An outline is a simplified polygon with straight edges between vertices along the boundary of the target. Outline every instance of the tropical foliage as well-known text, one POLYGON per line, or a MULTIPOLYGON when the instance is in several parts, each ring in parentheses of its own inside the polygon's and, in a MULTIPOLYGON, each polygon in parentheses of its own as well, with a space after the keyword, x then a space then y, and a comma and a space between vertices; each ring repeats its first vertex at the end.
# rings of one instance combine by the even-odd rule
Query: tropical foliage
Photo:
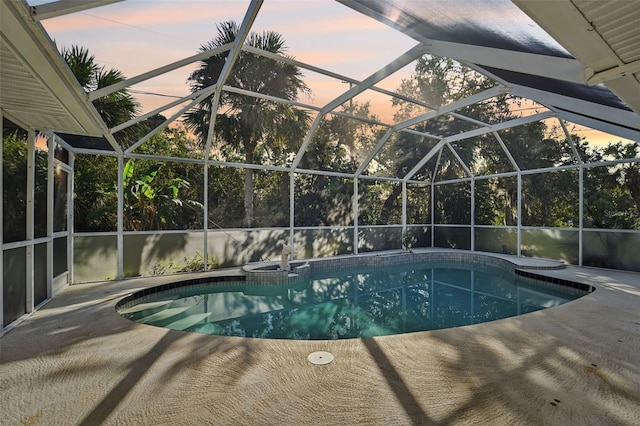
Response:
MULTIPOLYGON (((216 105, 215 118, 216 139, 212 142, 224 153, 243 155, 246 164, 278 162, 284 153, 293 151, 299 146, 307 124, 307 114, 287 104, 233 92, 224 91, 216 105)), ((219 81, 227 59, 227 52, 212 56, 203 61, 201 65, 189 78, 193 92, 197 92, 219 83, 290 101, 297 99, 300 93, 308 92, 300 71, 296 66, 247 52, 241 51, 230 74, 219 81)), ((186 123, 200 138, 203 142, 207 140, 214 99, 211 95, 187 116, 186 123)), ((273 54, 284 54, 286 50, 285 42, 281 35, 275 32, 268 31, 261 33, 251 33, 246 40, 247 45, 273 54)), ((214 39, 200 47, 202 52, 233 43, 238 35, 238 26, 236 22, 228 21, 217 25, 218 33, 214 39)), ((247 167, 244 172, 244 203, 246 226, 251 227, 254 222, 254 170, 247 167)))
MULTIPOLYGON (((296 227, 334 227, 353 226, 357 214, 359 227, 402 224, 402 184, 377 178, 412 176, 407 186, 407 223, 413 225, 469 225, 472 220, 479 226, 512 227, 520 223, 526 227, 575 228, 580 224, 580 169, 562 170, 554 168, 583 163, 583 222, 585 229, 640 229, 640 164, 636 161, 595 165, 606 160, 638 159, 640 144, 615 142, 600 146, 574 135, 575 152, 563 132, 555 132, 542 121, 497 132, 500 144, 494 134, 470 138, 439 150, 437 139, 416 134, 455 135, 478 127, 474 120, 495 123, 520 117, 521 100, 502 94, 487 101, 457 110, 458 116, 442 115, 412 127, 413 132, 394 133, 364 170, 358 184, 338 173, 353 174, 387 129, 369 123, 375 120, 368 103, 350 102, 340 107, 340 114, 326 115, 314 134, 292 180, 287 172, 216 165, 209 165, 207 183, 202 163, 175 161, 180 157, 203 158, 213 104, 211 96, 188 113, 185 125, 164 129, 137 148, 136 153, 171 159, 126 158, 120 177, 116 157, 81 154, 75 157, 74 227, 77 232, 117 230, 117 181, 122 177, 124 230, 202 229, 204 225, 205 184, 207 188, 208 228, 289 227, 292 194, 296 227), (323 170, 334 174, 307 173, 303 170, 323 170), (363 117, 369 121, 354 120, 347 115, 363 117), (523 196, 518 210, 518 188, 523 196), (427 154, 431 159, 416 167, 427 154), (501 144, 508 148, 511 158, 505 154, 501 144), (354 199, 360 207, 354 213, 354 199), (516 167, 523 171, 518 180, 516 167), (509 171, 510 176, 494 176, 509 171)), ((272 97, 293 101, 309 92, 299 68, 244 51, 223 83, 236 89, 223 92, 214 112, 215 124, 210 157, 221 162, 288 166, 308 130, 310 116, 286 103, 275 102, 272 97), (241 90, 253 90, 265 97, 246 96, 241 90)), ((493 86, 494 82, 450 60, 426 56, 417 61, 414 73, 402 82, 397 92, 438 108, 493 86)), ((3 170, 4 188, 4 242, 25 240, 27 151, 26 133, 5 120, 3 151, 3 170)), ((120 71, 99 67, 88 50, 75 46, 62 52, 84 89, 93 90, 123 79, 120 71)), ((137 103, 125 89, 95 101, 96 107, 109 126, 126 121, 136 115, 137 103)), ((194 93, 218 83, 228 52, 204 60, 189 78, 194 93)), ((47 217, 41 209, 46 203, 46 151, 36 151, 36 216, 47 217)), ((274 53, 287 53, 281 34, 266 32, 248 36, 247 45, 274 53)), ((239 27, 233 21, 219 24, 217 37, 201 47, 202 52, 234 41, 239 27)), ((396 99, 394 105, 397 123, 424 112, 411 103, 396 99)), ((117 137, 127 147, 162 117, 153 124, 134 126, 117 137)), ((446 243, 469 231, 454 231, 435 239, 446 243)), ((46 221, 38 218, 36 237, 46 234, 46 221)), ((59 204, 64 219, 64 203, 59 204)), ((65 153, 59 146, 56 155, 65 153)))
MULTIPOLYGON (((125 230, 199 229, 203 227, 203 190, 201 184, 203 177, 202 167, 186 163, 137 159, 130 159, 125 164, 123 170, 123 221, 125 230)), ((115 230, 117 221, 117 163, 115 158, 90 155, 78 155, 76 162, 76 188, 86 195, 74 203, 76 215, 76 229, 82 231, 107 230, 115 230)), ((143 150, 151 150, 168 154, 177 152, 186 153, 194 143, 184 132, 176 129, 166 129, 153 137, 143 150)))

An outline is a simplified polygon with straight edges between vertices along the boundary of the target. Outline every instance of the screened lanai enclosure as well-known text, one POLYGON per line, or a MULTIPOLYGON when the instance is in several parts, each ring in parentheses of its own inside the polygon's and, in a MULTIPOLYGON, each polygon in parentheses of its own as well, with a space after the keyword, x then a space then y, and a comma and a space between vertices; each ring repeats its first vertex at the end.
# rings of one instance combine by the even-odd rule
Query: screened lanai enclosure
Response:
POLYGON ((279 259, 283 245, 293 244, 296 259, 434 247, 557 259, 575 265, 640 271, 640 116, 640 12, 635 1, 422 0, 214 1, 27 1, 0 1, 0 119, 2 123, 2 329, 29 313, 69 284, 213 269, 279 259))

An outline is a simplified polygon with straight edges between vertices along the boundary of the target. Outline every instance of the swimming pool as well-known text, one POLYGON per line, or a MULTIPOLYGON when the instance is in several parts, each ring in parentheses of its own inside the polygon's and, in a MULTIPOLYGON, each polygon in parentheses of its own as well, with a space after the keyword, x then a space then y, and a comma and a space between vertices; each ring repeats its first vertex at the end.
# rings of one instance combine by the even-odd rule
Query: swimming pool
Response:
POLYGON ((286 283, 261 284, 242 282, 230 282, 189 285, 152 293, 120 305, 119 314, 136 322, 179 330, 218 335, 260 338, 310 340, 343 339, 388 335, 455 327, 491 321, 557 306, 587 294, 587 290, 551 284, 519 276, 509 269, 469 262, 430 261, 399 265, 375 266, 352 266, 347 268, 313 271, 308 278, 286 283))

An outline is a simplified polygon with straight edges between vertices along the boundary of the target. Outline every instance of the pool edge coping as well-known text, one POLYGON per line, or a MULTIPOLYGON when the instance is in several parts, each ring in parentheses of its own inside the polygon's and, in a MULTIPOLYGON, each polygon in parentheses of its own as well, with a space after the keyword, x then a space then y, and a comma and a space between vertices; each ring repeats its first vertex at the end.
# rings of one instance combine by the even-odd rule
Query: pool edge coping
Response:
MULTIPOLYGON (((291 263, 300 263, 304 266, 309 266, 310 273, 323 270, 340 270, 354 265, 346 265, 349 260, 357 259, 361 261, 365 259, 369 261, 364 263, 360 262, 357 266, 390 266, 417 263, 424 257, 429 257, 429 261, 475 261, 477 257, 498 260, 502 265, 507 264, 511 265, 511 272, 520 277, 541 281, 550 284, 577 289, 592 293, 597 289, 595 285, 540 274, 530 271, 548 271, 564 269, 566 265, 561 261, 546 259, 520 257, 486 252, 468 251, 452 249, 429 249, 399 250, 376 252, 371 252, 353 255, 344 255, 321 258, 305 259, 297 259, 291 263), (335 267, 317 268, 318 264, 331 265, 335 267), (385 259, 390 265, 381 264, 379 259, 385 259), (440 255, 441 259, 433 259, 434 254, 436 258, 440 255), (400 259, 405 261, 392 261, 400 259)), ((154 294, 179 288, 200 285, 229 282, 247 282, 247 267, 254 270, 280 264, 276 261, 250 263, 241 268, 241 273, 232 273, 221 275, 219 269, 215 275, 207 275, 194 278, 187 276, 177 276, 175 281, 163 284, 149 286, 129 294, 117 301, 114 308, 117 313, 134 305, 133 302, 154 294)), ((273 285, 292 284, 301 280, 289 279, 285 282, 266 279, 258 282, 250 281, 254 285, 273 285)), ((305 274, 301 279, 307 278, 305 274)))

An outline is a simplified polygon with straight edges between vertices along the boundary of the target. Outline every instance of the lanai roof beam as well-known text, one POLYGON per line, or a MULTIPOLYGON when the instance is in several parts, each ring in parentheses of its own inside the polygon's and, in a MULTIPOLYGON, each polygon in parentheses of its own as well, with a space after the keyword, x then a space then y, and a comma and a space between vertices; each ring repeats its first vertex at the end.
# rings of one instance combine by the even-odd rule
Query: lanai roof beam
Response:
POLYGON ((486 128, 476 129, 470 131, 447 137, 438 142, 427 155, 420 160, 403 178, 404 181, 408 180, 422 168, 443 146, 445 143, 471 138, 473 137, 506 129, 553 117, 558 115, 549 111, 511 120, 493 125, 486 128))
POLYGON ((52 18, 86 10, 122 1, 124 0, 59 0, 39 5, 30 6, 30 12, 33 18, 38 21, 52 18))

